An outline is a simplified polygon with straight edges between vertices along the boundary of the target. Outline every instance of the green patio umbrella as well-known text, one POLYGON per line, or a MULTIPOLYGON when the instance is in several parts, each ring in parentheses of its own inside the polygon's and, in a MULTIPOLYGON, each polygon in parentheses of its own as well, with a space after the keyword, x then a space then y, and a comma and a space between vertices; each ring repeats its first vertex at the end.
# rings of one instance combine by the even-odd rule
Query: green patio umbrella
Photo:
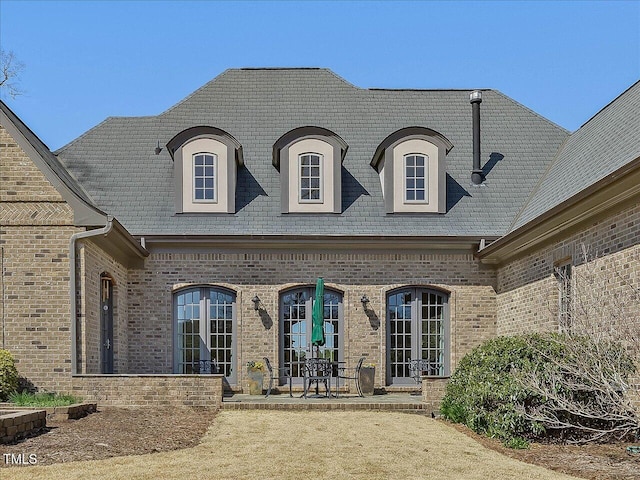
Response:
POLYGON ((312 316, 312 331, 311 344, 317 347, 325 345, 324 324, 324 282, 322 277, 317 279, 315 294, 315 301, 313 305, 312 316))

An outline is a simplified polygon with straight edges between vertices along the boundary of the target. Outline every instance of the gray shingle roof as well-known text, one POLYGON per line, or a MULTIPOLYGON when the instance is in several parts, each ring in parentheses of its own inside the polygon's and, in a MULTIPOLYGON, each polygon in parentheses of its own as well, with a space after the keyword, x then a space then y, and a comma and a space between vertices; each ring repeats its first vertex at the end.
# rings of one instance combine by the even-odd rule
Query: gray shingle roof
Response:
POLYGON ((472 163, 472 121, 468 90, 370 90, 357 88, 325 69, 235 69, 226 71, 169 110, 157 116, 133 118, 110 118, 60 150, 58 156, 95 200, 101 209, 117 217, 133 235, 207 234, 232 235, 244 234, 263 235, 356 235, 495 236, 505 233, 567 136, 567 132, 496 91, 483 90, 482 117, 482 161, 487 171, 487 188, 470 187, 470 174, 472 163), (423 126, 439 132, 451 141, 454 147, 447 157, 447 214, 385 215, 380 181, 370 162, 377 147, 390 133, 408 126, 423 126), (228 132, 243 145, 245 167, 239 170, 235 214, 175 214, 173 164, 165 148, 159 156, 154 155, 157 140, 163 145, 181 130, 197 125, 213 126, 228 132), (350 145, 343 164, 343 213, 338 215, 280 214, 280 176, 272 164, 272 148, 275 141, 286 132, 300 126, 319 126, 335 132, 350 145))
POLYGON ((511 230, 517 229, 540 215, 587 188, 636 158, 640 157, 640 81, 633 85, 570 136, 528 200, 525 206, 512 225, 511 230))

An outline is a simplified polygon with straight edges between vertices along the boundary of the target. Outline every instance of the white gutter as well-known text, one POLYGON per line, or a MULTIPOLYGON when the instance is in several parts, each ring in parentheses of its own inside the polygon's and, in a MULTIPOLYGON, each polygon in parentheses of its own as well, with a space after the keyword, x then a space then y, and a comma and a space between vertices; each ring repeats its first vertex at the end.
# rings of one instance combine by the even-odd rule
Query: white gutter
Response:
POLYGON ((77 313, 76 290, 76 267, 75 263, 76 257, 76 244, 77 240, 103 235, 107 235, 113 228, 113 217, 109 215, 105 227, 98 229, 83 232, 79 232, 72 235, 70 241, 70 252, 69 256, 70 268, 70 290, 71 312, 71 371, 72 375, 77 374, 77 313))

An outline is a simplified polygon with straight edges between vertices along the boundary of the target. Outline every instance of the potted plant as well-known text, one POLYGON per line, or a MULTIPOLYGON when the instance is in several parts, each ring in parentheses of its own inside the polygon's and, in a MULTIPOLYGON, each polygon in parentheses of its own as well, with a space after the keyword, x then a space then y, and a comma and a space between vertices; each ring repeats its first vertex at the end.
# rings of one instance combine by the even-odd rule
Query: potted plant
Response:
POLYGON ((261 395, 263 388, 263 378, 265 366, 263 362, 257 361, 249 361, 247 364, 247 371, 249 391, 249 395, 261 395))
POLYGON ((375 363, 364 363, 360 370, 360 386, 364 395, 374 395, 375 371, 375 363))

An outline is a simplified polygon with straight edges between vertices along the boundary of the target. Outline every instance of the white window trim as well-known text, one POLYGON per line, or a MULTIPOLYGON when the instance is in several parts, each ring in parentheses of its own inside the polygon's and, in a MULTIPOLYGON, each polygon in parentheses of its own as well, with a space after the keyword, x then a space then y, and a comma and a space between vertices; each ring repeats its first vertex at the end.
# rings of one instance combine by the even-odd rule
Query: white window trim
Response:
POLYGON ((182 213, 229 213, 230 192, 235 190, 236 167, 234 162, 230 161, 227 145, 216 139, 205 137, 200 137, 187 142, 181 147, 182 167, 182 213), (203 153, 214 156, 215 178, 214 193, 215 201, 209 200, 195 200, 195 156, 203 153))
POLYGON ((287 213, 334 213, 337 207, 336 189, 341 189, 340 179, 335 170, 340 167, 334 156, 336 154, 334 146, 326 140, 318 138, 304 138, 287 145, 285 167, 287 172, 282 180, 287 183, 286 193, 283 201, 287 202, 287 213), (321 156, 321 201, 316 200, 310 201, 300 201, 300 155, 311 153, 321 156))
MULTIPOLYGON (((429 157, 427 154, 419 152, 414 152, 412 153, 408 153, 403 156, 403 196, 405 204, 429 204, 429 186, 428 182, 429 176, 429 157), (407 159, 412 156, 415 157, 422 157, 424 160, 424 170, 425 174, 422 178, 424 182, 423 190, 425 195, 423 200, 411 200, 407 199, 407 195, 408 191, 407 184, 408 179, 406 174, 407 164, 407 159)), ((413 180, 417 180, 419 177, 415 176, 413 180)), ((417 190, 414 186, 414 191, 418 191, 417 190)), ((418 168, 415 165, 414 168, 418 168)))
MULTIPOLYGON (((446 194, 446 188, 442 170, 443 166, 439 164, 439 147, 428 140, 420 138, 409 138, 398 142, 392 146, 391 154, 385 163, 384 168, 390 170, 392 177, 388 192, 392 195, 391 204, 391 213, 439 213, 439 208, 444 205, 439 196, 446 194), (418 154, 425 157, 428 161, 427 166, 428 171, 425 201, 412 202, 406 200, 406 176, 405 155, 418 154)), ((385 179, 385 185, 390 181, 385 179)))
POLYGON ((306 152, 298 155, 298 202, 306 204, 324 204, 324 155, 317 152, 306 152), (319 199, 302 199, 302 157, 311 155, 318 157, 319 161, 319 199))
POLYGON ((209 152, 199 152, 193 154, 191 159, 192 165, 192 203, 197 204, 214 204, 218 203, 218 157, 215 153, 209 152), (196 167, 195 162, 195 158, 200 155, 205 155, 213 157, 213 178, 214 182, 213 189, 213 199, 197 199, 195 194, 196 188, 195 184, 196 176, 195 171, 196 167))

